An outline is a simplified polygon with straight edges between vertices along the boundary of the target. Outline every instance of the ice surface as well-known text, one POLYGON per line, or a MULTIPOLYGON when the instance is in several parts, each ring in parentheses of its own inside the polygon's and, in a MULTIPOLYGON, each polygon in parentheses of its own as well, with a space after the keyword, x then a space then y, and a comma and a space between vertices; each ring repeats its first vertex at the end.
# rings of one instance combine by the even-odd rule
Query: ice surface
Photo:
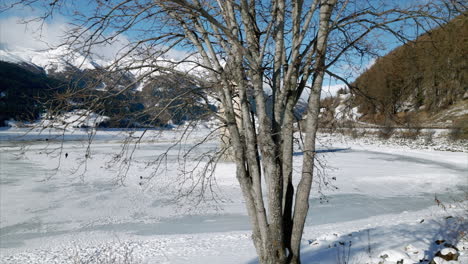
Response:
MULTIPOLYGON (((52 263, 45 260, 61 252, 57 245, 64 245, 68 251, 75 246, 88 245, 92 250, 109 243, 124 251, 123 244, 115 243, 115 238, 124 241, 137 241, 135 246, 147 263, 184 263, 190 258, 196 263, 206 263, 222 259, 221 263, 246 263, 254 259, 255 253, 249 237, 249 224, 240 191, 235 178, 235 166, 231 163, 220 163, 215 170, 217 203, 210 201, 195 207, 196 195, 177 203, 173 201, 179 188, 191 188, 190 182, 180 173, 184 165, 189 172, 193 162, 184 163, 181 154, 207 135, 206 131, 193 132, 184 142, 167 153, 163 161, 165 172, 157 171, 150 162, 170 148, 183 131, 148 131, 132 155, 133 160, 126 175, 118 174, 121 168, 111 162, 116 154, 127 155, 121 152, 123 142, 130 135, 137 139, 144 131, 103 131, 85 130, 65 131, 47 130, 41 131, 33 130, 24 136, 25 130, 0 130, 1 165, 0 188, 0 263, 11 256, 13 264, 26 255, 40 263, 52 263), (230 248, 243 247, 245 253, 238 257, 226 253, 230 248), (88 149, 90 131, 94 142, 88 149), (166 260, 161 251, 167 252, 170 261, 166 260), (150 248, 161 250, 151 253, 150 248)), ((435 193, 439 199, 447 201, 467 188, 466 173, 466 153, 452 153, 432 151, 414 151, 376 148, 351 145, 351 149, 335 152, 321 152, 319 159, 326 164, 327 180, 314 183, 314 191, 310 198, 311 207, 304 239, 323 237, 317 246, 322 251, 307 251, 306 259, 325 258, 336 253, 325 249, 333 242, 345 239, 347 233, 356 232, 355 249, 365 248, 366 235, 358 230, 374 228, 371 239, 382 241, 375 249, 374 257, 378 254, 377 250, 396 250, 410 259, 415 256, 404 248, 409 244, 421 249, 430 242, 431 236, 421 231, 427 244, 413 241, 417 232, 409 234, 408 230, 437 226, 432 219, 435 193), (325 197, 317 195, 319 185, 325 197), (422 218, 427 219, 423 224, 419 223, 422 218)), ((191 159, 217 148, 218 143, 214 138, 194 149, 191 159)), ((324 145, 319 149, 344 148, 340 145, 324 145)), ((301 162, 301 154, 294 156, 296 165, 301 162)), ((294 181, 298 181, 298 172, 294 173, 294 181)))

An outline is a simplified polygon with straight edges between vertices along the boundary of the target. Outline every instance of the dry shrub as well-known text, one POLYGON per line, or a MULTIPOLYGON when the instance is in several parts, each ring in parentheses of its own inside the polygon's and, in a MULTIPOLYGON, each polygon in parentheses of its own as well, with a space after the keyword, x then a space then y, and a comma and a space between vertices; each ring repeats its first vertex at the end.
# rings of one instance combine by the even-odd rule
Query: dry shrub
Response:
POLYGON ((468 138, 468 121, 467 121, 463 120, 465 121, 455 122, 453 125, 449 130, 448 135, 449 140, 453 141, 462 140, 467 140, 468 138))
POLYGON ((366 130, 351 129, 349 133, 350 136, 354 139, 358 138, 362 138, 362 137, 366 136, 367 133, 366 130))
POLYGON ((395 128, 389 123, 387 123, 379 129, 378 134, 379 138, 384 139, 389 139, 395 132, 395 128))
POLYGON ((418 117, 415 113, 401 113, 399 122, 403 125, 404 129, 400 134, 400 137, 406 139, 414 140, 418 138, 421 134, 421 130, 420 121, 418 117))
POLYGON ((412 128, 408 128, 401 132, 400 135, 401 138, 414 140, 418 138, 421 133, 421 129, 418 127, 414 127, 412 128))
POLYGON ((433 130, 429 131, 425 133, 424 134, 424 142, 425 144, 429 144, 433 143, 433 139, 435 134, 435 131, 431 131, 433 130))

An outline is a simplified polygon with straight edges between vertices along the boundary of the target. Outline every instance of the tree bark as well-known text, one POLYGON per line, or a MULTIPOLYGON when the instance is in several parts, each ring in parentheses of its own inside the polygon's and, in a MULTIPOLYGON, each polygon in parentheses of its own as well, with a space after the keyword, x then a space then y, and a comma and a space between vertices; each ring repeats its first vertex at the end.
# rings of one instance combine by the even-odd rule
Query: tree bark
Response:
POLYGON ((320 96, 325 70, 325 63, 327 43, 327 38, 330 31, 330 19, 332 10, 336 4, 337 0, 322 0, 320 4, 320 16, 319 29, 317 37, 317 59, 314 68, 315 69, 311 94, 308 103, 308 113, 305 128, 306 133, 304 145, 304 152, 302 168, 301 179, 298 185, 296 194, 295 203, 292 232, 291 237, 291 263, 300 263, 300 245, 305 222, 309 208, 309 200, 310 192, 313 180, 313 175, 315 152, 315 142, 318 123, 320 96))

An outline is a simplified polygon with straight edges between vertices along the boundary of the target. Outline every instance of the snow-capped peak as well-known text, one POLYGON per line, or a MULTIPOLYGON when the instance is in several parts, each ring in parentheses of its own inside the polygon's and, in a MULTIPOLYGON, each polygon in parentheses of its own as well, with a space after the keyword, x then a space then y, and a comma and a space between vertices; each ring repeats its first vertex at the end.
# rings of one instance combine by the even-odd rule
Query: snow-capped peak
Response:
POLYGON ((3 47, 0 48, 0 61, 4 61, 18 64, 23 63, 34 65, 43 68, 47 73, 54 72, 62 72, 71 67, 83 70, 88 69, 95 69, 100 66, 90 58, 74 51, 65 46, 60 46, 60 47, 43 50, 34 50, 36 49, 18 47, 13 50, 3 47))

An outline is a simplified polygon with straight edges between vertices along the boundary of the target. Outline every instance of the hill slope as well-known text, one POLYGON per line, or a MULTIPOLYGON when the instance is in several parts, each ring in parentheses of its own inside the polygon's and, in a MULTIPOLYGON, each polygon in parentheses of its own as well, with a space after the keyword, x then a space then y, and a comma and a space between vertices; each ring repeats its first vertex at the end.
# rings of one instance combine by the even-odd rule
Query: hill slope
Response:
POLYGON ((37 119, 47 106, 46 102, 65 85, 64 83, 56 79, 48 77, 44 72, 37 68, 32 68, 27 65, 24 66, 6 62, 0 60, 0 126, 6 120, 11 119, 27 121, 31 121, 37 119))
POLYGON ((468 15, 463 15, 456 18, 447 24, 433 30, 417 38, 414 42, 408 43, 395 49, 385 56, 377 60, 375 64, 357 78, 354 85, 367 96, 357 94, 354 102, 362 116, 361 120, 373 123, 393 122, 397 124, 407 122, 417 122, 426 125, 466 124, 468 112, 468 15))

